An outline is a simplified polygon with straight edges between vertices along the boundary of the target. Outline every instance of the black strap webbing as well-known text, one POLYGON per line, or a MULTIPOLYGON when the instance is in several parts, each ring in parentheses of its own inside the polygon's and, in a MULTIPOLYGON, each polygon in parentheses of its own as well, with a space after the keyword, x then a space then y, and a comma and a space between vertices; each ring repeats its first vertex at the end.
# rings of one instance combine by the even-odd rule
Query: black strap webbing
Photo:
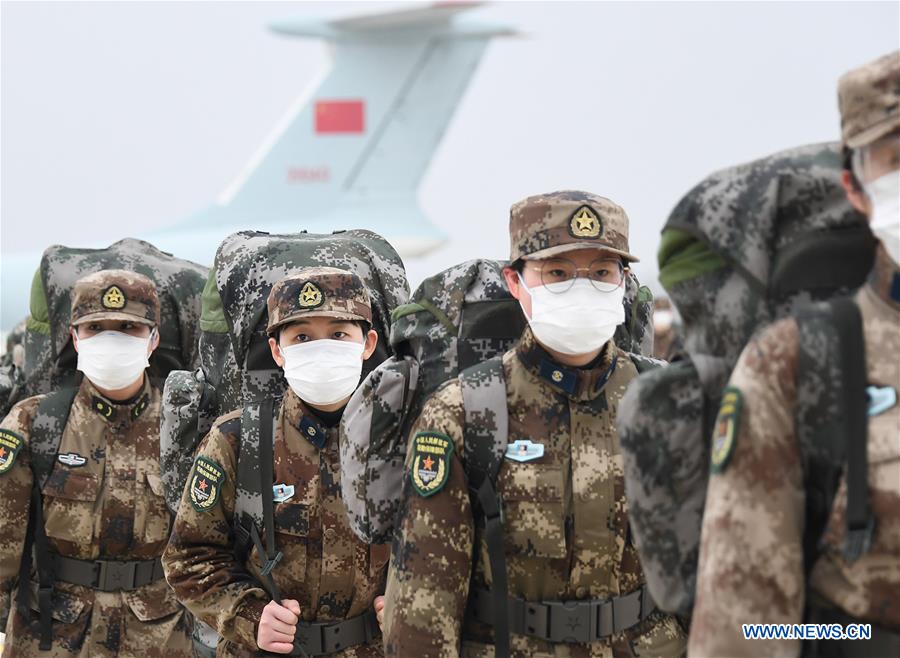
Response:
POLYGON ((509 656, 509 643, 508 582, 506 566, 501 504, 490 477, 484 477, 477 491, 478 500, 484 516, 485 524, 484 538, 488 553, 491 572, 491 593, 493 608, 496 613, 493 626, 494 634, 495 656, 500 657, 509 656))
POLYGON ((846 420, 845 435, 847 463, 847 531, 843 555, 848 562, 853 562, 868 551, 874 529, 874 520, 869 503, 867 450, 868 408, 866 393, 866 357, 861 315, 855 302, 847 297, 831 301, 832 312, 840 343, 840 363, 844 381, 842 399, 844 416, 846 420))
MULTIPOLYGON (((54 585, 54 577, 48 540, 45 532, 42 499, 36 478, 32 485, 31 505, 34 527, 33 537, 34 541, 35 563, 39 586, 38 593, 39 625, 40 634, 39 647, 40 651, 50 651, 52 643, 52 617, 51 610, 54 585)), ((20 580, 20 588, 27 588, 29 581, 27 576, 24 581, 20 580)))
POLYGON ((280 592, 271 574, 272 570, 282 557, 282 553, 275 550, 274 505, 272 487, 273 480, 274 402, 271 398, 264 400, 260 403, 259 442, 259 482, 263 511, 264 530, 266 545, 262 547, 258 531, 254 523, 251 527, 251 537, 260 555, 266 557, 266 562, 261 568, 261 574, 267 582, 270 595, 274 601, 281 603, 280 592))

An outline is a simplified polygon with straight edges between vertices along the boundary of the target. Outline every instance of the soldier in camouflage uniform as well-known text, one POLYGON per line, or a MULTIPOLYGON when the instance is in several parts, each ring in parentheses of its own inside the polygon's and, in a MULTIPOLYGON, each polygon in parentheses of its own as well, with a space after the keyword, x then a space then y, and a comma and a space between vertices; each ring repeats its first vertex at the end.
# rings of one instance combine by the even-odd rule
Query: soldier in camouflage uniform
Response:
MULTIPOLYGON (((656 610, 645 592, 641 566, 630 538, 615 420, 618 401, 637 372, 630 356, 611 341, 615 328, 624 321, 622 302, 625 267, 636 258, 628 252, 628 218, 618 205, 597 195, 568 191, 526 198, 510 209, 511 265, 503 270, 505 281, 530 322, 517 345, 502 357, 508 413, 508 445, 495 485, 501 500, 510 607, 536 609, 544 616, 536 625, 511 623, 510 651, 512 656, 683 656, 686 637, 675 619, 656 610), (583 625, 574 619, 562 629, 562 607, 585 612, 583 625)), ((408 657, 494 656, 496 640, 489 622, 491 577, 483 528, 475 522, 466 467, 464 392, 459 379, 447 382, 427 401, 411 432, 398 526, 386 591, 385 654, 408 657)))
POLYGON ((237 481, 239 454, 249 448, 242 441, 241 410, 220 417, 200 447, 178 511, 172 538, 163 558, 167 578, 187 608, 222 634, 217 656, 256 656, 295 651, 294 641, 314 635, 325 640, 319 649, 304 648, 309 655, 331 655, 358 658, 382 655, 372 604, 384 587, 390 547, 361 543, 350 529, 340 492, 339 422, 347 401, 359 382, 362 362, 374 352, 378 337, 371 329, 372 315, 368 292, 357 275, 333 267, 306 268, 275 283, 268 298, 268 330, 273 358, 284 370, 289 386, 275 421, 273 482, 263 482, 263 490, 272 486, 275 548, 283 556, 269 574, 275 587, 263 588, 269 577, 257 566, 266 559, 255 546, 240 562, 235 556, 234 523, 237 517, 236 500, 247 483, 237 481), (321 386, 325 379, 342 384, 321 386))
POLYGON ((73 398, 65 426, 48 428, 58 442, 58 452, 51 453, 52 467, 43 490, 42 515, 56 582, 48 612, 52 613, 52 646, 41 652, 38 583, 19 580, 20 566, 32 551, 26 544, 37 456, 37 417, 45 396, 31 397, 17 404, 0 424, 0 514, 4 528, 0 545, 0 615, 6 622, 5 656, 156 657, 192 656, 189 619, 165 581, 159 558, 169 537, 171 519, 162 496, 158 440, 160 393, 151 386, 143 370, 157 344, 160 307, 155 285, 146 276, 123 270, 105 270, 86 276, 74 284, 70 329, 85 376, 73 398))
MULTIPOLYGON (((854 296, 862 318, 868 393, 868 503, 875 527, 866 530, 870 544, 857 553, 847 553, 848 480, 843 474, 828 517, 821 553, 805 575, 803 549, 805 486, 800 454, 800 424, 795 421, 804 382, 797 381, 798 362, 804 358, 798 321, 792 316, 772 324, 746 346, 732 374, 716 424, 712 453, 712 468, 703 523, 696 600, 690 636, 689 653, 698 656, 798 656, 802 648, 799 640, 744 640, 742 623, 798 623, 805 619, 822 623, 872 623, 874 646, 836 640, 820 641, 816 647, 819 656, 900 655, 900 409, 895 402, 900 378, 900 264, 886 239, 878 248, 868 283, 854 296)), ((851 153, 842 178, 851 204, 871 218, 877 236, 878 203, 885 200, 872 183, 893 179, 893 236, 896 241, 900 162, 900 51, 846 74, 838 83, 844 147, 851 153), (868 168, 850 165, 859 153, 870 156, 868 168)), ((821 333, 817 344, 828 346, 821 333)))

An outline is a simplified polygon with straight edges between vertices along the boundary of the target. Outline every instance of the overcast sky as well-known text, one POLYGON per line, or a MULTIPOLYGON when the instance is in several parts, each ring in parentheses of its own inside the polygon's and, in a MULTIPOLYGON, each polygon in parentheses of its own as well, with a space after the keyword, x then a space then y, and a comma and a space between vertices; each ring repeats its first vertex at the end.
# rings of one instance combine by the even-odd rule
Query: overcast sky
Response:
MULTIPOLYGON (((645 259, 637 274, 654 284, 658 233, 670 209, 687 190, 711 171, 791 146, 839 137, 835 84, 840 74, 899 46, 900 3, 553 3, 497 3, 469 11, 466 17, 518 28, 525 37, 501 39, 490 45, 418 192, 425 214, 450 237, 448 244, 431 256, 407 263, 412 283, 441 268, 475 256, 504 257, 508 248, 506 226, 509 205, 522 196, 562 188, 583 188, 608 196, 624 206, 632 220, 632 251, 645 259)), ((270 21, 293 17, 335 17, 396 7, 398 3, 2 3, 0 243, 3 253, 41 249, 51 243, 90 245, 172 223, 205 207, 227 187, 294 100, 328 60, 323 43, 275 35, 265 28, 270 21)))

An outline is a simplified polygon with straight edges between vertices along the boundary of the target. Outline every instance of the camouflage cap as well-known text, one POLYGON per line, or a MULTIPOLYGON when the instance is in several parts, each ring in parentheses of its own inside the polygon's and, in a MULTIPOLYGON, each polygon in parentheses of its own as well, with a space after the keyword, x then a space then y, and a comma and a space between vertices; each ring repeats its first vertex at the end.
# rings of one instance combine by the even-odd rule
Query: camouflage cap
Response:
POLYGON ((842 137, 844 145, 850 148, 857 148, 868 145, 891 132, 900 128, 900 49, 858 68, 848 72, 841 77, 838 84, 839 107, 841 115, 842 137))
POLYGON ((308 267, 280 280, 274 284, 267 300, 269 322, 266 330, 270 334, 279 327, 304 317, 322 316, 342 319, 372 321, 371 303, 367 289, 361 280, 355 273, 331 267, 308 267))
POLYGON ((117 320, 130 321, 157 327, 160 321, 160 303, 155 283, 146 276, 127 270, 102 270, 88 275, 76 281, 72 289, 71 324, 75 326, 98 320, 117 320))
POLYGON ((628 238, 628 217, 622 208, 606 198, 582 191, 560 191, 552 193, 528 197, 514 204, 510 211, 510 235, 511 251, 510 260, 545 258, 574 250, 588 248, 602 248, 618 254, 628 261, 639 261, 636 257, 629 253, 628 238))

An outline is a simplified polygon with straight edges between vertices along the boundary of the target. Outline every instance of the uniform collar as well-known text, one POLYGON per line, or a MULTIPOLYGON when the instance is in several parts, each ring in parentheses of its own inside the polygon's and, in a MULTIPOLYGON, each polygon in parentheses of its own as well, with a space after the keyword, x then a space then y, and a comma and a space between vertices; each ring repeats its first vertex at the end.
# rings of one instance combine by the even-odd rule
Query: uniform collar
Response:
POLYGON ((88 405, 93 412, 109 423, 120 423, 129 424, 137 421, 146 411, 149 407, 151 402, 151 392, 149 378, 145 376, 143 384, 138 394, 124 403, 112 400, 100 393, 85 376, 80 387, 79 395, 84 403, 88 405))
POLYGON ((285 395, 283 406, 285 421, 298 430, 302 436, 319 450, 325 447, 328 437, 328 431, 314 415, 306 404, 289 388, 285 395))
POLYGON ((515 350, 520 362, 538 379, 571 398, 578 400, 590 400, 597 397, 615 369, 617 361, 616 351, 611 341, 607 343, 593 366, 589 368, 581 368, 562 365, 553 359, 549 354, 536 340, 530 328, 526 329, 515 350))
POLYGON ((883 246, 879 243, 877 247, 874 265, 870 273, 867 284, 877 296, 890 306, 894 311, 900 311, 900 267, 892 260, 883 246))

